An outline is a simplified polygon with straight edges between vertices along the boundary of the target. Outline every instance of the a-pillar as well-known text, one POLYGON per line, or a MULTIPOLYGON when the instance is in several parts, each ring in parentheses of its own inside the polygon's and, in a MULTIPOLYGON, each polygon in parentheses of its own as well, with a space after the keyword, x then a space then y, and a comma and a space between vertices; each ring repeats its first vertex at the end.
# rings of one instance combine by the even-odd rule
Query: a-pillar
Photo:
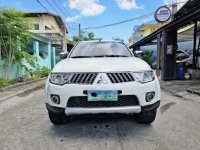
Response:
POLYGON ((177 30, 173 30, 169 31, 163 31, 162 36, 162 66, 161 64, 162 72, 162 76, 161 76, 163 80, 171 80, 175 79, 176 75, 176 51, 178 47, 177 44, 177 30))

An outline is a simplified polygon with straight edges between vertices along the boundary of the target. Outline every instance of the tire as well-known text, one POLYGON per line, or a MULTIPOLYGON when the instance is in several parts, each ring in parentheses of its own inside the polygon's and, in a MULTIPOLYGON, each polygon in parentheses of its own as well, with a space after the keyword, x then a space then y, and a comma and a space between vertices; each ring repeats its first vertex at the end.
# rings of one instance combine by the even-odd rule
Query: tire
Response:
POLYGON ((48 115, 49 113, 49 118, 51 122, 55 125, 61 125, 67 123, 68 119, 69 120, 67 116, 64 114, 56 114, 49 111, 48 115))
POLYGON ((155 120, 157 111, 157 109, 152 109, 154 110, 146 111, 142 112, 138 114, 136 114, 136 118, 135 118, 138 123, 146 124, 150 124, 151 123, 155 120))

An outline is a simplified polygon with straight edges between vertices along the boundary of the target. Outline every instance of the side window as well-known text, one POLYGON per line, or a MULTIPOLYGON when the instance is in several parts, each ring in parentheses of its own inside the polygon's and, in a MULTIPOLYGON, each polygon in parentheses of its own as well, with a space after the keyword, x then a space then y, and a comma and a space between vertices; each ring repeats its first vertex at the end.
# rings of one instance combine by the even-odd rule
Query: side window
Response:
POLYGON ((39 24, 33 24, 33 29, 35 30, 39 30, 39 24))
POLYGON ((45 26, 45 30, 51 30, 49 27, 45 26))

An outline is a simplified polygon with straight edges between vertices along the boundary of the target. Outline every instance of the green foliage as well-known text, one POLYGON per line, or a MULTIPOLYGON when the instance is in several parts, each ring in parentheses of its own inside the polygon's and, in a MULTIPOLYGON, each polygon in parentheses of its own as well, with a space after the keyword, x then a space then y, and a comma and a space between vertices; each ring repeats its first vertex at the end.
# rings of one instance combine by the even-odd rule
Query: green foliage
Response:
POLYGON ((145 51, 144 53, 143 60, 145 61, 150 65, 151 65, 153 61, 152 58, 152 51, 145 51))
POLYGON ((5 63, 1 66, 0 67, 4 68, 5 76, 7 78, 8 78, 10 71, 10 66, 12 65, 13 61, 18 62, 19 62, 23 59, 25 59, 29 64, 29 61, 32 65, 33 63, 32 59, 28 59, 31 58, 23 52, 19 52, 22 51, 20 50, 28 46, 31 37, 31 33, 27 30, 30 29, 30 22, 29 24, 30 19, 24 18, 25 13, 14 9, 6 8, 0 8, 0 59, 4 59, 5 63))
POLYGON ((72 39, 72 43, 75 43, 79 41, 79 37, 77 36, 73 36, 72 39))
POLYGON ((50 71, 51 70, 46 67, 41 67, 43 68, 39 69, 39 72, 41 76, 41 78, 46 77, 49 75, 50 71))
POLYGON ((102 38, 96 38, 94 33, 92 32, 87 33, 87 35, 85 35, 85 32, 82 32, 82 37, 80 40, 79 36, 74 36, 70 37, 73 39, 69 40, 68 39, 68 43, 73 44, 73 43, 77 43, 79 41, 83 40, 83 41, 98 40, 102 40, 102 38))
POLYGON ((18 81, 18 79, 11 79, 13 80, 9 80, 9 84, 12 85, 17 83, 18 81))
MULTIPOLYGON (((34 71, 29 73, 31 73, 31 78, 28 79, 33 80, 43 78, 48 76, 50 72, 50 71, 51 70, 46 67, 39 68, 39 67, 34 71)), ((15 84, 18 82, 18 79, 9 80, 5 78, 1 77, 0 78, 0 88, 3 87, 4 87, 15 84)))
POLYGON ((124 42, 124 40, 118 37, 113 37, 112 39, 117 41, 121 41, 124 42))
POLYGON ((102 38, 96 38, 93 32, 89 32, 86 36, 83 36, 83 40, 85 41, 96 40, 102 40, 102 38))
POLYGON ((32 75, 31 79, 35 79, 47 77, 49 74, 51 70, 46 67, 39 68, 39 66, 36 70, 31 73, 31 77, 32 75))
POLYGON ((36 63, 34 62, 38 59, 37 58, 24 51, 18 50, 17 51, 16 49, 15 54, 13 58, 13 62, 15 63, 16 62, 20 63, 22 67, 25 67, 22 62, 23 59, 25 61, 32 66, 34 69, 36 67, 36 63))
POLYGON ((3 87, 4 87, 15 84, 16 82, 17 84, 17 80, 16 79, 10 80, 6 79, 2 77, 0 77, 0 88, 3 87))
POLYGON ((7 79, 3 78, 0 77, 0 88, 3 87, 8 86, 9 85, 9 81, 7 79))
POLYGON ((14 9, 2 8, 0 8, 0 30, 2 47, 2 56, 7 56, 6 54, 10 49, 19 50, 22 48, 25 48, 29 43, 29 39, 31 38, 31 34, 26 30, 30 29, 29 21, 31 20, 24 18, 25 13, 14 9))

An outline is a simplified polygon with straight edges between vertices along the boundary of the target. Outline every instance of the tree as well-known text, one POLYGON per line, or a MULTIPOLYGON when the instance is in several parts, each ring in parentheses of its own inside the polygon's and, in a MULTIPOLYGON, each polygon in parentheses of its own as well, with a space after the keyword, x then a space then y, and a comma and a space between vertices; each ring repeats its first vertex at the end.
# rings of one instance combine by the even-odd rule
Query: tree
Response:
POLYGON ((33 57, 27 53, 21 50, 28 46, 31 36, 31 35, 28 31, 29 28, 30 30, 30 26, 29 19, 25 18, 24 17, 25 13, 14 9, 6 8, 0 8, 0 60, 4 60, 5 61, 1 61, 0 67, 3 68, 4 72, 4 76, 7 80, 8 76, 9 78, 10 68, 14 61, 15 62, 21 62, 23 58, 24 59, 29 63, 33 65, 33 57))
POLYGON ((88 32, 86 36, 85 33, 87 32, 82 32, 81 36, 82 34, 82 38, 80 40, 79 36, 72 36, 71 40, 68 40, 68 43, 77 43, 79 41, 83 40, 83 41, 98 40, 102 40, 102 38, 96 38, 94 33, 92 32, 88 32))
POLYGON ((117 41, 121 41, 124 42, 124 40, 118 37, 113 37, 112 39, 117 41))
POLYGON ((144 53, 143 60, 146 61, 150 66, 152 64, 153 60, 152 59, 153 51, 145 51, 144 53))

